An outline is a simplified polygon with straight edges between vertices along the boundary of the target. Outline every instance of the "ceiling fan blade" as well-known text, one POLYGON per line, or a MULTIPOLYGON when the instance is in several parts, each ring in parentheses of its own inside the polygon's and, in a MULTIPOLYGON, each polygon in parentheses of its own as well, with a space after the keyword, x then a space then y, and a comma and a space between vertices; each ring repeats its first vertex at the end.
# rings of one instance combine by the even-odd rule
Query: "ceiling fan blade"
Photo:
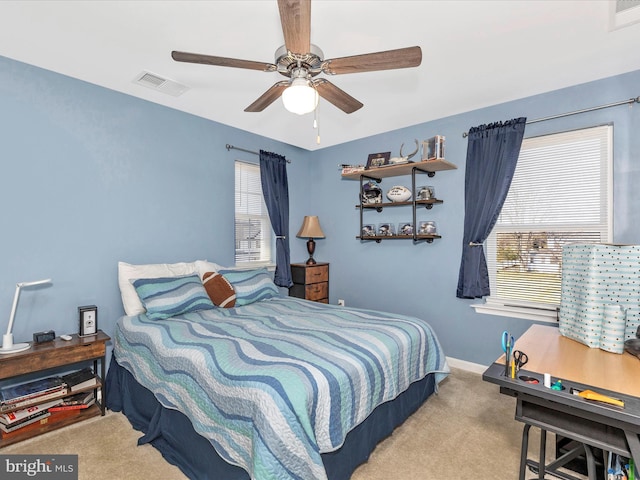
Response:
POLYGON ((285 43, 287 50, 293 53, 300 54, 305 54, 310 52, 310 32, 311 10, 311 0, 278 0, 278 4, 285 43))
POLYGON ((320 96, 343 111, 348 114, 352 113, 361 108, 363 104, 330 82, 325 79, 315 79, 313 82, 320 96))
POLYGON ((284 89, 286 89, 289 85, 289 81, 285 80, 276 83, 271 87, 256 100, 243 111, 248 112, 260 112, 273 103, 276 99, 280 97, 284 89))
POLYGON ((276 70, 276 65, 268 63, 244 60, 239 59, 214 56, 176 51, 172 51, 171 56, 176 61, 190 63, 205 64, 217 66, 231 67, 255 70, 270 72, 276 70))
POLYGON ((422 55, 421 48, 417 46, 405 48, 339 58, 326 60, 323 64, 322 71, 327 74, 343 74, 385 70, 415 67, 421 65, 422 55))

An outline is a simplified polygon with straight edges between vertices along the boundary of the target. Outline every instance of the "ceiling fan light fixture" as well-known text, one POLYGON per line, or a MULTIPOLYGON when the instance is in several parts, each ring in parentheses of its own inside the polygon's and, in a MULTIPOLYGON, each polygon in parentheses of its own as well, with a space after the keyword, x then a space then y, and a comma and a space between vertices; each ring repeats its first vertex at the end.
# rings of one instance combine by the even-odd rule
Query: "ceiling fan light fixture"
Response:
POLYGON ((294 78, 288 88, 286 88, 282 94, 283 103, 286 109, 291 112, 300 115, 306 114, 315 110, 318 104, 319 98, 316 89, 311 86, 310 81, 304 78, 294 78))
MULTIPOLYGON (((275 72, 290 79, 276 82, 243 111, 248 112, 261 112, 281 96, 287 111, 301 115, 317 111, 320 96, 348 115, 363 107, 362 103, 324 78, 312 79, 321 74, 334 75, 418 67, 422 61, 422 51, 420 46, 416 46, 329 59, 325 59, 322 50, 310 43, 311 23, 311 0, 277 0, 284 42, 275 52, 275 63, 268 63, 232 58, 177 51, 171 51, 171 57, 176 61, 181 62, 238 68, 268 72, 275 72)), ((640 0, 624 0, 636 2, 640 0)))

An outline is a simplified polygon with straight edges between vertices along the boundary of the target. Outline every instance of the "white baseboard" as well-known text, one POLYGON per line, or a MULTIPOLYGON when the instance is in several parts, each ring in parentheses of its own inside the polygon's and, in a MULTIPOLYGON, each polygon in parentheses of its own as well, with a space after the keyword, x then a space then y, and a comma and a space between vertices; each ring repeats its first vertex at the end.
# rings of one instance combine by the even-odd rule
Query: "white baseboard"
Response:
POLYGON ((488 367, 488 366, 483 365, 462 360, 450 357, 446 357, 448 363, 450 367, 456 368, 467 371, 480 374, 484 373, 488 367))

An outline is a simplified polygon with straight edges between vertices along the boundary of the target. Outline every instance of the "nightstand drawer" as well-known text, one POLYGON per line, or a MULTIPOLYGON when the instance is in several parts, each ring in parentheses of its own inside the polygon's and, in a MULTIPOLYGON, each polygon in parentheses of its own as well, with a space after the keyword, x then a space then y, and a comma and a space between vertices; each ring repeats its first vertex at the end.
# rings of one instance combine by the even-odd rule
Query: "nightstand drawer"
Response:
POLYGON ((309 300, 317 301, 328 297, 328 282, 323 282, 321 283, 311 284, 307 285, 295 284, 289 289, 289 295, 292 296, 309 300))
POLYGON ((292 268, 292 279, 294 283, 303 284, 307 284, 323 282, 328 282, 328 277, 329 269, 327 264, 323 265, 309 266, 302 268, 292 268))
POLYGON ((322 283, 318 283, 305 286, 305 298, 309 300, 320 300, 328 297, 328 282, 324 282, 322 283))

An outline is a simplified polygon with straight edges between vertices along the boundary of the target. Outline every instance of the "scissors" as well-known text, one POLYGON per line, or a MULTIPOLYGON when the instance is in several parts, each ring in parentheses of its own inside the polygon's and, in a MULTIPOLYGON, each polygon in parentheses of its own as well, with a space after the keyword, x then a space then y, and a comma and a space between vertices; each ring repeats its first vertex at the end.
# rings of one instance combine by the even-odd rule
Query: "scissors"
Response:
POLYGON ((514 360, 515 362, 515 366, 516 370, 518 370, 528 363, 528 358, 527 354, 519 350, 515 350, 513 353, 514 360))
POLYGON ((503 351, 507 354, 507 360, 510 360, 511 350, 515 342, 514 337, 509 332, 505 330, 502 335, 502 347, 503 351))

